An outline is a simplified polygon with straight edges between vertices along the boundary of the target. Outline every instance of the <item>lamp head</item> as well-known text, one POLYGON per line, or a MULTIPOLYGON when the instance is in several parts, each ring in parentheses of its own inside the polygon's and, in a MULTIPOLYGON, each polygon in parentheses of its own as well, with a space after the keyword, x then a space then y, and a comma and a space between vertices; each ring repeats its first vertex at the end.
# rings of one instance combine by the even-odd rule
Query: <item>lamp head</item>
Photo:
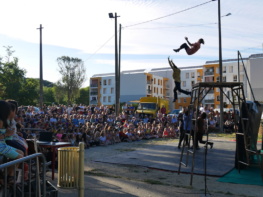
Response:
POLYGON ((113 13, 109 13, 109 18, 114 18, 113 13))

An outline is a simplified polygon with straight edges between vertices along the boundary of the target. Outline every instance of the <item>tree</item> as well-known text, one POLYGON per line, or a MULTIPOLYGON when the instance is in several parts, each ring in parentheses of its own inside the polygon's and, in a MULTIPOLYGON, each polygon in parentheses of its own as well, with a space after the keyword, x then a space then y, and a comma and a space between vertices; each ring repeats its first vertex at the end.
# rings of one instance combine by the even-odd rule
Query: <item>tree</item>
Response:
POLYGON ((10 47, 5 47, 7 52, 7 56, 6 57, 7 61, 3 62, 1 58, 0 67, 0 84, 1 88, 0 97, 3 99, 11 98, 16 100, 18 101, 20 100, 19 91, 21 90, 22 86, 25 82, 25 76, 26 72, 24 69, 20 69, 18 65, 18 58, 14 57, 11 61, 11 56, 14 51, 11 51, 11 47, 9 46, 10 47))
POLYGON ((39 91, 38 90, 39 81, 35 79, 31 78, 26 78, 19 91, 19 100, 18 98, 19 103, 23 104, 24 105, 36 105, 38 102, 39 97, 38 94, 39 91))
POLYGON ((64 56, 57 58, 57 60, 59 68, 59 72, 62 76, 60 83, 62 84, 66 91, 67 95, 67 102, 68 104, 72 104, 79 94, 79 90, 83 83, 86 79, 86 70, 84 66, 84 62, 80 59, 76 58, 72 58, 67 56, 64 56))
POLYGON ((89 87, 85 87, 87 88, 81 88, 80 90, 80 94, 79 98, 76 99, 76 103, 81 104, 89 105, 89 87))
POLYGON ((59 81, 55 84, 54 89, 54 93, 55 101, 58 103, 64 103, 66 90, 62 83, 59 81))

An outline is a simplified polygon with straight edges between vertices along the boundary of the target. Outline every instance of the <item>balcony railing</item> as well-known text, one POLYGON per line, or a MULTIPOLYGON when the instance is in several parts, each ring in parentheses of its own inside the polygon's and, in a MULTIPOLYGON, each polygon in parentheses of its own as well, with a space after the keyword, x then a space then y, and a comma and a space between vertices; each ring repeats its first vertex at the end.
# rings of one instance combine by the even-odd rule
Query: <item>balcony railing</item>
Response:
POLYGON ((98 84, 90 84, 90 87, 98 87, 98 84))
POLYGON ((152 94, 152 90, 147 90, 147 94, 152 94))
POLYGON ((147 84, 152 84, 152 80, 147 80, 147 84))
POLYGON ((204 74, 207 76, 208 75, 214 75, 214 71, 206 71, 204 74))
POLYGON ((205 99, 205 101, 204 99, 205 103, 214 103, 214 99, 205 99))
POLYGON ((98 94, 97 90, 96 92, 90 92, 90 95, 98 95, 98 94))
POLYGON ((91 104, 98 104, 98 101, 96 100, 92 100, 88 103, 91 104))

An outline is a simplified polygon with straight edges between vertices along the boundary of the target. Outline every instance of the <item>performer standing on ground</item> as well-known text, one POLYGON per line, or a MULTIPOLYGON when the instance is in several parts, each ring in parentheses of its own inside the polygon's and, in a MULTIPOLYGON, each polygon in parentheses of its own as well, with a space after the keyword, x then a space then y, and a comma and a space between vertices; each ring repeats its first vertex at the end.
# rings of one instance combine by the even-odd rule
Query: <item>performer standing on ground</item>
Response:
POLYGON ((213 147, 213 142, 204 141, 203 139, 203 135, 207 132, 207 129, 205 127, 205 120, 207 116, 207 115, 204 111, 200 116, 199 118, 198 116, 197 123, 196 140, 194 139, 195 144, 195 148, 198 150, 199 149, 198 144, 198 142, 207 145, 205 146, 210 145, 211 150, 213 147))
POLYGON ((182 49, 185 49, 187 54, 190 55, 194 54, 195 53, 200 49, 202 43, 203 44, 204 44, 204 40, 201 38, 195 43, 193 43, 193 44, 189 42, 187 37, 185 37, 185 41, 186 39, 187 43, 182 44, 180 47, 181 48, 176 49, 172 49, 176 52, 178 52, 182 49), (190 46, 190 47, 186 44, 188 43, 190 46))
POLYGON ((181 89, 181 83, 180 76, 181 70, 178 68, 177 67, 173 62, 173 61, 169 59, 169 56, 168 59, 169 64, 173 71, 173 77, 175 84, 174 91, 173 89, 174 94, 174 98, 173 102, 176 102, 177 98, 178 98, 177 93, 177 89, 180 93, 181 92, 187 95, 191 95, 191 92, 186 91, 181 89))

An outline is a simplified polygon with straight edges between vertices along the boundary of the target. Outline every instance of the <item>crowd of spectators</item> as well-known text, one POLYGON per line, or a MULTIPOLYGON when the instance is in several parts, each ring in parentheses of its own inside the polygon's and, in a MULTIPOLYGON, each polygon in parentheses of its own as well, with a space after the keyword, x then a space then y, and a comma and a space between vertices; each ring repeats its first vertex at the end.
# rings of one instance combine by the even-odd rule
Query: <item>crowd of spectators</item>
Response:
POLYGON ((122 142, 130 142, 144 139, 159 138, 173 138, 178 137, 179 131, 177 118, 175 115, 171 116, 161 113, 161 109, 158 113, 155 119, 145 116, 143 118, 139 117, 133 107, 128 105, 123 106, 122 111, 119 116, 116 116, 114 111, 112 108, 105 106, 89 106, 77 105, 73 106, 57 105, 52 106, 44 106, 43 110, 36 110, 36 108, 32 106, 23 107, 23 106, 19 107, 16 119, 18 131, 19 131, 20 135, 26 139, 34 137, 37 133, 33 129, 39 129, 53 132, 55 141, 67 141, 72 143, 72 145, 76 145, 82 141, 85 143, 87 148, 91 146, 106 145, 122 142))

